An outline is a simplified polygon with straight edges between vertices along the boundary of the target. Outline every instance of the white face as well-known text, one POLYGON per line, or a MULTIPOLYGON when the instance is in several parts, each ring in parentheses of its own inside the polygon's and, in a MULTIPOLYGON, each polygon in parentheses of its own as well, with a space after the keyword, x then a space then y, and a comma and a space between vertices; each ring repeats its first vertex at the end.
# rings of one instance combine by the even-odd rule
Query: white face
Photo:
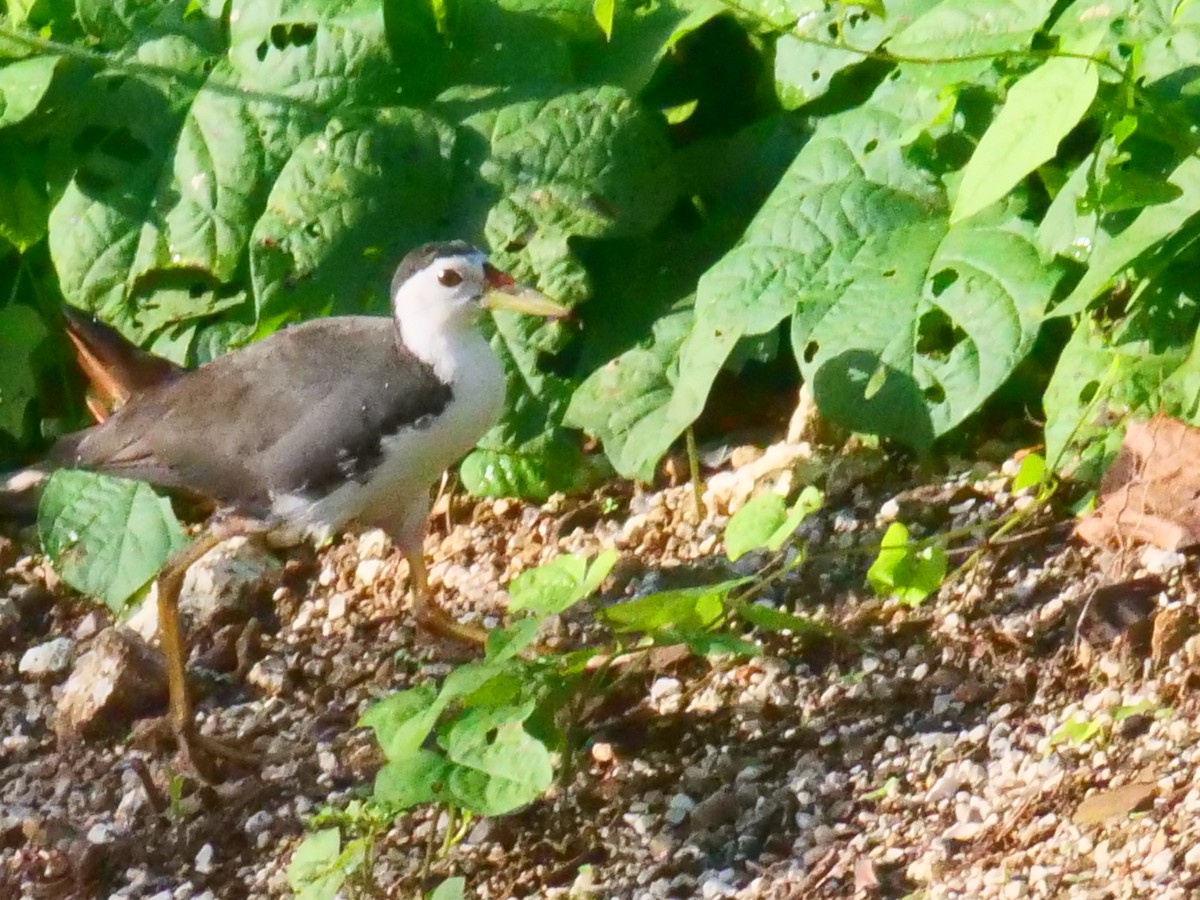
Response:
POLYGON ((426 326, 454 327, 460 324, 470 325, 482 309, 481 300, 489 288, 489 268, 484 253, 468 253, 437 258, 399 286, 393 298, 393 312, 403 332, 407 323, 414 323, 419 320, 426 326))

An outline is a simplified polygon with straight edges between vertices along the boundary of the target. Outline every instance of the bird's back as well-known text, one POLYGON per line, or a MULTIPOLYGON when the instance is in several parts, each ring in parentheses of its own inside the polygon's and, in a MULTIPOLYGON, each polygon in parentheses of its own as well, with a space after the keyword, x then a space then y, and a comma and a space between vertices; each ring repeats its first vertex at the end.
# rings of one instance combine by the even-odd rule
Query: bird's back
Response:
POLYGON ((269 517, 273 498, 282 494, 320 498, 347 480, 366 480, 381 458, 383 438, 427 417, 436 415, 451 401, 452 387, 441 383, 430 368, 399 343, 394 322, 390 318, 342 317, 314 321, 287 329, 137 395, 102 424, 62 439, 51 452, 51 463, 136 479, 201 495, 244 515, 269 517))

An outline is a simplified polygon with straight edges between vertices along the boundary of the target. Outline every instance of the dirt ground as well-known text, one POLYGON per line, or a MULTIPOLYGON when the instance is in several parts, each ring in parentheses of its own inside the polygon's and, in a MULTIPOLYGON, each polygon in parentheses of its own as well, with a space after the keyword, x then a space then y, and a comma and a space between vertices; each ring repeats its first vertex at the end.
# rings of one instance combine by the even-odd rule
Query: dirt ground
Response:
MULTIPOLYGON (((1129 549, 1111 558, 1081 547, 1064 508, 1037 513, 924 604, 911 608, 873 596, 863 577, 886 521, 900 519, 917 534, 946 533, 1024 506, 998 466, 975 465, 932 479, 886 459, 830 486, 827 505, 801 528, 809 560, 767 594, 770 603, 829 623, 837 638, 814 641, 766 635, 755 659, 677 657, 643 672, 591 722, 585 750, 548 795, 516 815, 474 822, 461 843, 428 859, 441 834, 432 812, 400 816, 379 842, 373 877, 377 896, 416 898, 449 875, 465 876, 469 895, 482 898, 1189 897, 1200 891, 1200 704, 1196 690, 1197 561, 1191 556, 1129 549)), ((58 739, 58 702, 71 669, 109 624, 109 614, 64 588, 38 555, 31 532, 9 528, 0 539, 0 899, 78 897, 179 899, 289 896, 285 867, 313 812, 364 795, 381 761, 370 734, 353 726, 365 707, 390 691, 445 674, 451 666, 401 614, 405 569, 378 535, 350 536, 322 551, 290 550, 244 614, 192 637, 204 732, 237 738, 262 758, 262 767, 209 785, 177 770, 171 747, 143 725, 115 717, 82 741, 58 739), (30 649, 58 639, 63 660, 35 673, 21 663, 30 649)), ((646 493, 615 484, 591 497, 553 500, 541 507, 509 501, 458 502, 438 516, 427 546, 434 586, 455 614, 493 624, 504 613, 504 586, 518 571, 561 553, 617 548, 623 559, 593 604, 752 571, 762 557, 727 562, 719 540, 727 517, 716 503, 697 523, 688 485, 646 493)), ((587 609, 558 626, 573 640, 591 639, 587 609)))

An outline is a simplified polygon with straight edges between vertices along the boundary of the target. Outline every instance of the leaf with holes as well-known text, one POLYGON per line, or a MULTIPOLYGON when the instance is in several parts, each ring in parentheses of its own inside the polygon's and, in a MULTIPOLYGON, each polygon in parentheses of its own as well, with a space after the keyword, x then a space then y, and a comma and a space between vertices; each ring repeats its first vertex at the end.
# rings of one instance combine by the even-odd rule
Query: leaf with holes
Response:
POLYGON ((1061 269, 1042 260, 1033 227, 1002 211, 948 227, 945 220, 916 223, 884 233, 864 246, 842 290, 829 292, 822 302, 801 307, 792 320, 792 337, 800 365, 823 412, 851 428, 896 438, 920 451, 961 422, 1001 386, 1032 347, 1061 269))
POLYGON ((147 484, 75 470, 59 470, 50 477, 40 499, 37 526, 41 543, 63 580, 77 590, 103 601, 113 612, 122 612, 131 598, 151 581, 171 555, 186 544, 186 537, 166 499, 158 497, 147 484))
POLYGON ((939 0, 893 0, 886 4, 886 12, 867 9, 866 4, 820 3, 794 0, 786 6, 799 18, 794 27, 780 35, 775 45, 774 68, 776 94, 785 108, 794 109, 825 95, 839 73, 868 61, 870 53, 877 50, 881 44, 938 4, 939 0), (844 44, 844 49, 830 44, 844 44))
POLYGON ((285 321, 323 313, 386 312, 382 291, 399 255, 428 235, 428 220, 435 218, 449 197, 452 132, 442 122, 418 110, 378 109, 367 115, 333 119, 323 130, 302 140, 285 163, 266 200, 266 206, 254 227, 250 254, 251 276, 261 329, 272 331, 285 321))
POLYGON ((926 171, 908 159, 895 135, 937 121, 944 106, 936 91, 923 86, 901 70, 879 87, 865 105, 823 120, 750 224, 741 241, 699 280, 693 325, 681 343, 672 395, 662 414, 677 434, 701 413, 713 381, 742 337, 768 333, 790 315, 805 328, 843 292, 860 267, 856 258, 891 233, 920 228, 945 213, 945 194, 926 171))
POLYGON ((537 287, 567 304, 587 296, 586 275, 567 243, 570 237, 617 237, 646 234, 669 212, 677 195, 677 181, 663 123, 621 89, 605 86, 501 106, 488 106, 467 115, 462 124, 485 142, 466 157, 460 215, 485 218, 484 230, 492 247, 516 248, 498 256, 499 262, 516 276, 537 281, 537 287))

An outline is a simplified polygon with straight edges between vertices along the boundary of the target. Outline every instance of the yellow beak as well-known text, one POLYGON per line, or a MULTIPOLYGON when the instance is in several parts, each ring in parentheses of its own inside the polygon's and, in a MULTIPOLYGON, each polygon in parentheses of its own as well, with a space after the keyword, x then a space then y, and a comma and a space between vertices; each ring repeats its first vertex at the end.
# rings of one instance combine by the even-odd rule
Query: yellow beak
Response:
POLYGON ((484 294, 482 302, 484 307, 546 317, 558 318, 569 314, 570 310, 534 289, 517 285, 507 285, 490 289, 484 294))

